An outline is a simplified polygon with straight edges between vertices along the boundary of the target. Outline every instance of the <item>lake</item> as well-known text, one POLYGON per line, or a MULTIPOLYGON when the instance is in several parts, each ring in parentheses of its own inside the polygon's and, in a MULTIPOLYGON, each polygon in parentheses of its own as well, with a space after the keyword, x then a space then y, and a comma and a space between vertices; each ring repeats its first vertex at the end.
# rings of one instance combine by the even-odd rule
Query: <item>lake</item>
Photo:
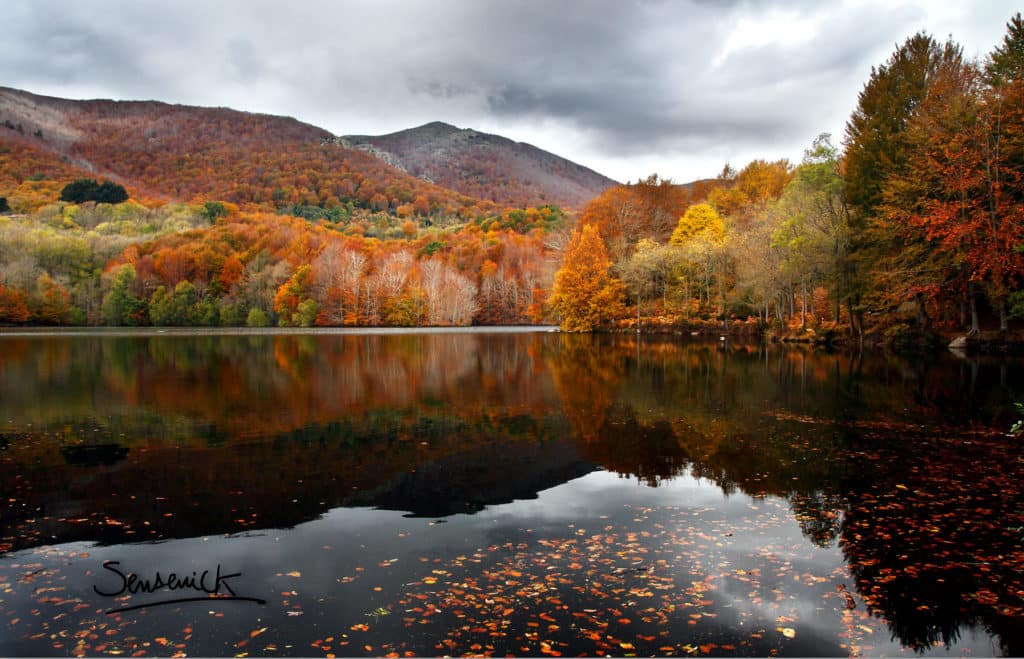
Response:
POLYGON ((1024 370, 1017 361, 949 354, 918 358, 537 331, 233 333, 76 332, 0 334, 0 655, 276 655, 329 656, 536 655, 1024 655, 1024 501, 1020 441, 1005 434, 1018 418, 1013 402, 1024 399, 1024 370))

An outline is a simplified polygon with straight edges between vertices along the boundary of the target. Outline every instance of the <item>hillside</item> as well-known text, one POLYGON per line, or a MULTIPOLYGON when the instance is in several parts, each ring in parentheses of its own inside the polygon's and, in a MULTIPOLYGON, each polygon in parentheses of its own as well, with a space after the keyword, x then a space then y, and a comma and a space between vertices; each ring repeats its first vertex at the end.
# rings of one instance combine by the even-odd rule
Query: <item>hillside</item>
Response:
POLYGON ((498 204, 518 206, 551 204, 580 209, 591 199, 617 182, 587 168, 528 144, 469 129, 462 129, 440 122, 434 122, 419 127, 379 136, 352 135, 341 138, 340 142, 371 153, 413 175, 470 196, 492 201, 498 204))
POLYGON ((407 174, 362 151, 331 143, 331 133, 291 118, 249 113, 223 108, 201 108, 146 101, 76 101, 47 97, 0 87, 0 146, 6 155, 17 151, 16 163, 31 159, 33 171, 0 172, 0 195, 11 194, 28 179, 64 178, 85 174, 108 177, 126 185, 134 195, 180 200, 217 199, 264 210, 273 210, 290 205, 360 208, 372 211, 393 210, 402 205, 416 203, 422 214, 435 213, 476 215, 493 209, 492 203, 462 195, 407 174))
POLYGON ((403 204, 420 216, 432 214, 475 216, 504 208, 552 204, 578 209, 615 182, 582 166, 523 143, 438 122, 388 135, 334 137, 328 131, 290 118, 219 108, 192 107, 152 101, 66 100, 0 87, 0 148, 7 154, 16 149, 21 166, 0 171, 0 194, 16 196, 15 189, 27 179, 66 179, 70 176, 108 177, 127 186, 135 196, 178 200, 217 199, 268 211, 296 205, 361 208, 371 211, 394 211, 403 204))

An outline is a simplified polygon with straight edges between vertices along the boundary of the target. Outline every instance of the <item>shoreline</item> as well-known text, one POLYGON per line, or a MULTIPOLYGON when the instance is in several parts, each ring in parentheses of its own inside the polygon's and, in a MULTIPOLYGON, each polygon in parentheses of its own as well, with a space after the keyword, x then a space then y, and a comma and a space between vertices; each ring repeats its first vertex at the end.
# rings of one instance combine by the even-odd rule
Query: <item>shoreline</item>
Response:
POLYGON ((109 337, 206 336, 342 335, 405 335, 428 334, 472 334, 535 333, 558 332, 558 326, 536 325, 515 325, 511 326, 403 327, 332 327, 298 328, 198 327, 49 327, 36 327, 0 328, 0 338, 34 338, 88 336, 109 337))

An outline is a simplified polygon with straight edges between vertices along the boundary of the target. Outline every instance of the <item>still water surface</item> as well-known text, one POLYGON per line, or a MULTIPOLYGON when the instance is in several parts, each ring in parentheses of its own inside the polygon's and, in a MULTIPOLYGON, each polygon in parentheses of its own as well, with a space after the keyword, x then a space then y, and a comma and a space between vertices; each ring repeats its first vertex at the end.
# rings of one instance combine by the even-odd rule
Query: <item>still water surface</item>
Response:
POLYGON ((505 333, 174 335, 0 335, 0 655, 602 655, 1024 655, 1024 504, 1019 443, 1004 434, 1017 418, 1012 403, 1024 399, 1024 371, 1019 363, 944 355, 926 360, 534 332, 505 333), (179 588, 120 594, 129 572, 153 583, 158 572, 165 583, 173 571, 179 588), (196 582, 233 599, 208 599, 196 582))

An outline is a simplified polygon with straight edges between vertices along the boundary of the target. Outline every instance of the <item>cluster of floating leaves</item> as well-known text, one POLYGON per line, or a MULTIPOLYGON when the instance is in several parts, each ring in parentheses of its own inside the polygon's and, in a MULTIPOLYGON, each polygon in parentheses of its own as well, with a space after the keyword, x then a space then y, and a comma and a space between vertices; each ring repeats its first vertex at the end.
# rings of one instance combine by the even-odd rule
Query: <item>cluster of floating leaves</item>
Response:
POLYGON ((591 529, 575 528, 565 536, 488 546, 442 563, 404 591, 393 610, 409 637, 437 639, 431 651, 446 655, 673 655, 775 655, 798 638, 801 603, 813 597, 817 616, 833 616, 841 633, 817 647, 819 652, 841 650, 856 654, 872 649, 864 638, 878 631, 879 625, 862 606, 858 611, 843 582, 850 577, 843 567, 822 576, 799 570, 809 546, 736 545, 736 539, 767 534, 789 513, 782 501, 763 500, 744 519, 711 521, 711 509, 690 510, 685 508, 634 509, 632 521, 625 528, 608 524, 591 529))
MULTIPOLYGON (((794 643, 814 653, 871 652, 870 638, 881 626, 845 589, 851 575, 841 566, 825 574, 811 573, 808 560, 819 549, 778 526, 791 524, 788 504, 780 499, 755 500, 741 517, 726 520, 717 509, 680 507, 630 508, 590 529, 573 525, 540 538, 533 529, 521 529, 522 541, 497 543, 455 556, 423 556, 412 566, 391 558, 337 577, 332 595, 372 602, 359 618, 312 626, 325 632, 305 643, 299 639, 310 630, 287 623, 310 607, 309 593, 300 594, 303 575, 299 569, 276 574, 273 581, 281 584, 280 597, 260 613, 261 624, 240 634, 217 654, 319 654, 323 656, 502 655, 775 655, 794 643), (831 617, 839 635, 821 640, 801 631, 801 610, 810 597, 817 617, 831 617), (394 594, 374 583, 393 583, 390 574, 415 577, 394 594)), ((27 640, 49 643, 51 653, 75 655, 183 656, 191 650, 211 654, 210 644, 193 647, 196 609, 183 609, 181 630, 143 639, 136 615, 105 615, 94 603, 64 596, 67 572, 41 567, 60 563, 89 564, 87 554, 62 554, 53 549, 23 553, 28 556, 47 554, 45 562, 8 564, 0 592, 9 593, 13 587, 31 587, 37 606, 17 616, 36 618, 30 626, 0 606, 11 631, 34 627, 27 640), (22 574, 19 585, 5 581, 8 574, 22 574)), ((214 618, 225 615, 213 606, 207 614, 214 618)), ((322 583, 309 590, 329 590, 322 583)))

